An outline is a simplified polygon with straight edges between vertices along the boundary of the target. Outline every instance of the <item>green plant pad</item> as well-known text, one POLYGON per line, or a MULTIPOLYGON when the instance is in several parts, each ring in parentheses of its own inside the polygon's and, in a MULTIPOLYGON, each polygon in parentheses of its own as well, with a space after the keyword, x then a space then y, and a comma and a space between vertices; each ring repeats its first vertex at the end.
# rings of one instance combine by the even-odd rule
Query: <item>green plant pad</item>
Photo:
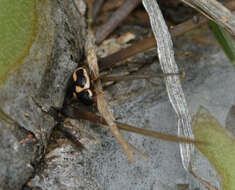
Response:
POLYGON ((235 184, 235 139, 230 135, 228 133, 225 128, 223 128, 217 120, 213 117, 210 114, 205 108, 200 107, 198 112, 194 118, 194 122, 193 129, 196 139, 209 143, 209 145, 197 145, 197 147, 209 161, 214 167, 220 176, 222 181, 223 190, 234 190, 235 184))
POLYGON ((36 21, 35 0, 0 0, 0 78, 1 80, 6 77, 7 72, 13 68, 16 65, 21 63, 24 57, 28 54, 34 38, 36 31, 36 21))

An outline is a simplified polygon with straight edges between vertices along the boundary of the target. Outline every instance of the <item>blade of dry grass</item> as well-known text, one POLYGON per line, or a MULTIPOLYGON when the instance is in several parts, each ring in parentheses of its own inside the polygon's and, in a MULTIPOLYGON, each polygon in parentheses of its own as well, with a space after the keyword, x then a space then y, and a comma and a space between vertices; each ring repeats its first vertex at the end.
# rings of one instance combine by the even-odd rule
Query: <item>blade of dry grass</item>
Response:
MULTIPOLYGON (((156 0, 143 0, 143 4, 150 18, 151 25, 155 38, 157 42, 157 49, 159 60, 163 73, 179 73, 178 67, 175 61, 172 40, 166 24, 156 0)), ((188 138, 193 139, 194 137, 191 124, 192 123, 191 118, 181 85, 179 76, 175 75, 173 76, 167 76, 165 79, 166 86, 169 99, 178 117, 178 135, 188 138)), ((186 144, 180 143, 180 149, 183 167, 188 170, 189 165, 194 148, 193 144, 186 144)))

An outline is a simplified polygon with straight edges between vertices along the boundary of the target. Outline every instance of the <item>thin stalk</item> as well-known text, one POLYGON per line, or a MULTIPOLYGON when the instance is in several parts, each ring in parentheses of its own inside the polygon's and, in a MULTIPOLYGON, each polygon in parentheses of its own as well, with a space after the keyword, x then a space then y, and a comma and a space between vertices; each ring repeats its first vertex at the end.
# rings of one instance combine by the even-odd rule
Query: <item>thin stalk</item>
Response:
MULTIPOLYGON (((133 126, 118 122, 116 122, 118 128, 125 131, 132 132, 143 135, 153 137, 158 139, 165 140, 173 142, 180 142, 192 144, 207 144, 207 143, 191 139, 166 134, 157 132, 155 131, 138 128, 133 126)), ((105 125, 107 125, 106 121, 102 117, 90 112, 78 109, 74 107, 73 108, 72 114, 71 111, 72 110, 65 110, 64 113, 67 116, 76 119, 81 119, 90 121, 94 123, 105 125)))
POLYGON ((158 78, 162 78, 168 76, 176 75, 180 75, 180 73, 170 73, 166 74, 156 74, 140 75, 135 74, 137 75, 118 76, 101 76, 100 78, 102 82, 114 81, 117 82, 125 80, 124 81, 136 80, 143 79, 158 78))

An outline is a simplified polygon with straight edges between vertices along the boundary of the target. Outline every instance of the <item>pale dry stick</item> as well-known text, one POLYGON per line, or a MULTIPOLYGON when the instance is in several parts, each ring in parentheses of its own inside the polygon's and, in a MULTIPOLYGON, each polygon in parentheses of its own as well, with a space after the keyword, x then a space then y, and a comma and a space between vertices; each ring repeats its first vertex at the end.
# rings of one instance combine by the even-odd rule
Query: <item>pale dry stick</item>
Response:
MULTIPOLYGON (((97 107, 99 111, 103 117, 110 128, 109 128, 115 137, 122 147, 128 158, 130 162, 134 162, 134 159, 133 152, 137 153, 144 161, 147 161, 147 157, 132 145, 125 141, 125 140, 120 132, 116 122, 112 114, 109 110, 107 101, 104 95, 104 94, 100 94, 102 95, 97 95, 97 107)), ((96 82, 95 86, 95 90, 97 90, 101 92, 102 93, 102 85, 100 80, 96 82)))
POLYGON ((89 28, 88 31, 88 38, 86 41, 86 53, 88 65, 90 69, 93 80, 95 81, 94 88, 97 94, 97 107, 100 113, 103 117, 107 123, 110 128, 110 130, 114 136, 120 144, 128 158, 130 162, 134 162, 134 158, 132 150, 131 150, 129 145, 123 137, 116 125, 115 120, 112 114, 109 110, 109 107, 106 99, 103 92, 101 82, 99 78, 99 71, 96 54, 95 43, 95 39, 91 30, 89 28))
POLYGON ((181 1, 190 6, 194 8, 218 24, 222 26, 226 29, 233 35, 235 35, 235 15, 227 8, 217 1, 215 0, 181 0, 181 1))
POLYGON ((129 145, 130 149, 134 152, 138 154, 142 159, 143 160, 146 162, 148 161, 148 157, 146 156, 136 148, 132 145, 130 143, 129 145))
POLYGON ((121 134, 118 129, 116 125, 115 120, 113 116, 110 112, 108 106, 106 98, 105 98, 103 93, 102 95, 102 85, 100 80, 98 78, 98 80, 94 86, 96 92, 100 94, 98 95, 97 96, 97 107, 99 111, 106 121, 111 131, 115 137, 121 145, 128 158, 130 162, 132 162, 134 161, 134 157, 132 152, 129 148, 128 143, 126 142, 121 134))
MULTIPOLYGON (((71 115, 67 115, 68 113, 66 115, 71 117, 71 118, 67 118, 67 121, 72 118, 76 119, 82 119, 86 120, 99 124, 101 124, 101 126, 108 130, 109 128, 106 123, 104 119, 99 116, 96 115, 92 113, 80 110, 76 109, 77 113, 78 116, 71 115)), ((143 160, 146 162, 148 161, 148 157, 146 156, 136 148, 132 145, 128 143, 129 147, 132 151, 133 152, 137 153, 142 159, 143 160)), ((78 130, 80 132, 86 133, 86 135, 90 135, 88 133, 83 130, 82 130, 69 122, 69 126, 65 126, 65 128, 69 128, 71 126, 74 128, 72 129, 78 130)), ((134 130, 138 128, 136 128, 132 129, 130 126, 126 126, 126 128, 124 124, 122 124, 123 128, 124 129, 128 131, 128 128, 130 132, 130 129, 134 130)), ((90 138, 95 138, 92 136, 90 136, 90 138)), ((119 127, 120 130, 119 124, 116 125, 119 127)))
POLYGON ((108 21, 98 28, 95 35, 96 37, 96 43, 98 43, 98 44, 104 40, 118 25, 122 22, 125 17, 129 15, 132 11, 133 10, 136 8, 139 3, 141 3, 141 0, 126 0, 126 2, 119 8, 114 12, 108 21))
MULTIPOLYGON (((157 1, 153 0, 143 0, 143 4, 150 18, 151 25, 155 38, 157 42, 157 49, 159 60, 163 73, 178 73, 179 71, 178 67, 175 61, 172 40, 166 24, 160 9, 157 3, 157 1)), ((192 139, 194 138, 192 131, 192 122, 191 118, 181 85, 179 76, 175 75, 173 76, 169 76, 165 78, 166 87, 169 99, 178 117, 178 135, 181 136, 192 139)), ((188 171, 189 164, 191 159, 191 154, 193 153, 194 147, 192 144, 186 144, 180 143, 180 150, 182 161, 183 167, 188 171)))

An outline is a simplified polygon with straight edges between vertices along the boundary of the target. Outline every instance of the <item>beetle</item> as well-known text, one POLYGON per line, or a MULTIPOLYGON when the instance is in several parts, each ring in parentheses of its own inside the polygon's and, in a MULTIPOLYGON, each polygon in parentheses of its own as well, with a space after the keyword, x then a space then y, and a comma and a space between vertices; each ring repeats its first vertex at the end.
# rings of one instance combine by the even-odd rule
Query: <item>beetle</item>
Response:
POLYGON ((91 82, 90 77, 86 68, 84 67, 78 67, 73 73, 73 77, 72 75, 73 81, 73 97, 78 100, 79 100, 83 103, 87 105, 92 105, 93 103, 93 94, 90 88, 91 88, 91 82))
POLYGON ((85 90, 90 88, 90 78, 87 71, 85 67, 79 67, 74 71, 73 76, 73 82, 75 86, 75 89, 76 93, 79 93, 85 90))

